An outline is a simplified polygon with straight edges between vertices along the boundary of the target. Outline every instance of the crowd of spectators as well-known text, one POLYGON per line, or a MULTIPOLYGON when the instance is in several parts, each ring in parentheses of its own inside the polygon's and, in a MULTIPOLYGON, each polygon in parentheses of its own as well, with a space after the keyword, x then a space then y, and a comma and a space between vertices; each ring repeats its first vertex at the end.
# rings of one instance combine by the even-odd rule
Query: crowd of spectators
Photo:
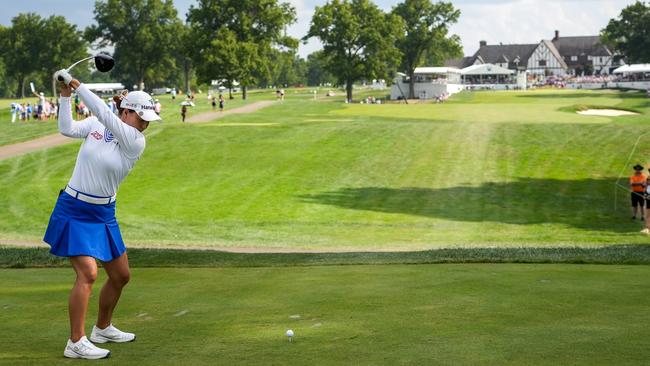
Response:
POLYGON ((618 75, 620 74, 602 75, 572 76, 573 75, 561 76, 552 76, 548 77, 540 83, 547 85, 555 86, 560 88, 564 87, 568 84, 602 84, 622 82, 627 82, 650 81, 650 73, 639 73, 635 74, 628 74, 618 75))
POLYGON ((16 120, 20 121, 39 120, 43 121, 50 120, 56 120, 58 116, 59 105, 58 101, 55 102, 51 99, 45 101, 43 97, 43 101, 37 104, 27 103, 19 103, 15 102, 10 104, 10 110, 12 119, 11 122, 15 124, 16 120))

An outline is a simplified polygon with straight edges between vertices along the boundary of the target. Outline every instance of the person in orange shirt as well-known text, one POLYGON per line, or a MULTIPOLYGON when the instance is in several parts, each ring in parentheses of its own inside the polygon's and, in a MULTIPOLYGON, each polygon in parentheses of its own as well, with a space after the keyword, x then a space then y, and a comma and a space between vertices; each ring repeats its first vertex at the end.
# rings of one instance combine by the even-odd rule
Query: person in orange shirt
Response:
POLYGON ((646 176, 642 174, 644 168, 639 163, 632 168, 636 171, 630 178, 631 199, 632 207, 632 220, 635 220, 637 216, 637 211, 639 211, 642 220, 644 220, 644 194, 645 190, 646 176))
MULTIPOLYGON (((645 215, 646 216, 650 217, 650 176, 648 176, 646 180, 646 183, 644 187, 645 199, 646 208, 645 215)), ((645 226, 643 230, 640 232, 648 235, 650 235, 650 218, 649 220, 645 220, 645 226)))

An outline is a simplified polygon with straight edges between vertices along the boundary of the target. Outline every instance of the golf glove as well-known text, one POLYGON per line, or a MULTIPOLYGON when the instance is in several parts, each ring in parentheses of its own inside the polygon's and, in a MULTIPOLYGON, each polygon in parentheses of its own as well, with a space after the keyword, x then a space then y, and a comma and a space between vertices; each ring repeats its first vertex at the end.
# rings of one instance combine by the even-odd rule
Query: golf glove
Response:
POLYGON ((57 70, 54 74, 54 78, 56 81, 66 83, 64 84, 69 85, 72 80, 72 77, 69 72, 65 69, 57 70))

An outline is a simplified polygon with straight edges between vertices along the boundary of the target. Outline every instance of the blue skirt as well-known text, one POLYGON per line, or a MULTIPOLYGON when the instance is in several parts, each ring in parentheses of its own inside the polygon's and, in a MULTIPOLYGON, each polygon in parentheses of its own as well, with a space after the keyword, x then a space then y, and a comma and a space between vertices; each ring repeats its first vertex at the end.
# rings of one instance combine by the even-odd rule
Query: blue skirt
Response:
POLYGON ((43 240, 51 246, 50 253, 61 257, 82 256, 90 256, 104 262, 109 262, 121 256, 126 250, 115 215, 115 202, 100 205, 88 203, 77 199, 62 191, 59 196, 51 216, 43 240))

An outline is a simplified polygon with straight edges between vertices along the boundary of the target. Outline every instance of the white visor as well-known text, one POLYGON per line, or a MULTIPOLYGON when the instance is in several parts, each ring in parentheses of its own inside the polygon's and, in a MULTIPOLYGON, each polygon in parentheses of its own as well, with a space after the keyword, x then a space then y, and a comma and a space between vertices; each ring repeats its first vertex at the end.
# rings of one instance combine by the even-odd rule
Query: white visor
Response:
POLYGON ((127 94, 122 100, 120 104, 120 108, 129 109, 135 111, 139 117, 148 122, 161 120, 160 116, 155 111, 155 103, 148 93, 141 91, 135 91, 127 94))

